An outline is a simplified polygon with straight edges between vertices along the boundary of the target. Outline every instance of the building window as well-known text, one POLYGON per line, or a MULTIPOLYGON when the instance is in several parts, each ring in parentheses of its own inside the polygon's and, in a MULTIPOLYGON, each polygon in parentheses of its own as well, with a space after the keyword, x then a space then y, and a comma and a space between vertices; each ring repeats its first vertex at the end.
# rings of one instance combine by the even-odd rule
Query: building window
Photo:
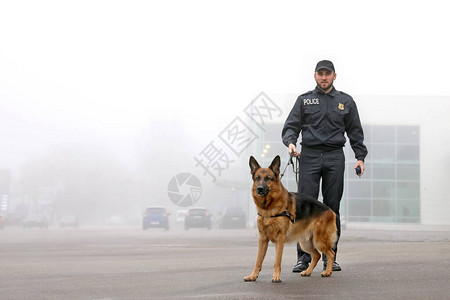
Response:
POLYGON ((420 126, 364 126, 365 142, 369 152, 365 162, 366 171, 363 177, 358 178, 353 169, 355 162, 354 153, 347 141, 345 149, 346 159, 345 188, 341 206, 341 215, 351 222, 381 222, 404 223, 420 223, 420 126))

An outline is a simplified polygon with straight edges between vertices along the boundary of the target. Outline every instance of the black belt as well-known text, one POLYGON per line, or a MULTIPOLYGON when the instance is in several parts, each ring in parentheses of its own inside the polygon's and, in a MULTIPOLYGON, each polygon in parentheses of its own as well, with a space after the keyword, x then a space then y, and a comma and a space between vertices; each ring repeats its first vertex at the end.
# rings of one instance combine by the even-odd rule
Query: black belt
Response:
POLYGON ((302 151, 305 150, 313 150, 320 151, 329 152, 342 149, 344 147, 342 146, 331 146, 321 145, 318 145, 314 146, 302 146, 302 151))

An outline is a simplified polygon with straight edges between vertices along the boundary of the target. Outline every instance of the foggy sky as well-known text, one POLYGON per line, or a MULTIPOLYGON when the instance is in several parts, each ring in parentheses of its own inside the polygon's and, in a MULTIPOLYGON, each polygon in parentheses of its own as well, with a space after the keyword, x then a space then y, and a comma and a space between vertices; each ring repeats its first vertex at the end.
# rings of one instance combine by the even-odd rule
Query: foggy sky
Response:
MULTIPOLYGON (((198 1, 9 1, 0 3, 0 134, 3 138, 0 153, 0 167, 15 170, 26 161, 62 144, 84 147, 103 147, 111 150, 127 164, 136 163, 136 145, 144 130, 167 131, 155 143, 170 153, 183 153, 212 138, 261 91, 271 94, 299 93, 314 88, 313 69, 318 59, 334 60, 337 74, 336 87, 351 94, 382 95, 449 95, 446 80, 442 75, 450 66, 447 55, 450 51, 446 36, 450 24, 443 1, 379 1, 370 5, 358 1, 303 3, 296 1, 228 1, 224 2, 198 1), (169 131, 175 121, 189 133, 187 139, 169 131)), ((171 160, 168 154, 161 161, 171 160)))

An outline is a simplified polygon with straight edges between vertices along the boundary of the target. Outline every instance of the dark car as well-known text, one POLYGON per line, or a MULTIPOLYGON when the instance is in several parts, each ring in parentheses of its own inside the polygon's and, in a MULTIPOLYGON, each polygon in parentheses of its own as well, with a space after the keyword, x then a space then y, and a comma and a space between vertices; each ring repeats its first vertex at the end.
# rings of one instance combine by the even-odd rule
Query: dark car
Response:
POLYGON ((27 228, 34 227, 44 228, 48 228, 48 219, 46 215, 41 213, 35 213, 28 215, 23 221, 22 223, 23 227, 27 228))
POLYGON ((169 230, 169 218, 170 213, 168 213, 166 208, 162 207, 148 207, 144 213, 143 218, 143 230, 145 230, 151 227, 163 228, 167 230, 169 230))
POLYGON ((185 230, 188 230, 190 228, 200 228, 204 227, 208 229, 208 230, 211 229, 211 215, 207 209, 199 207, 200 208, 192 208, 188 210, 185 216, 185 230))
POLYGON ((3 222, 5 227, 6 226, 21 226, 25 217, 25 215, 18 213, 10 213, 5 216, 3 222))
POLYGON ((220 228, 246 228, 247 226, 247 219, 245 211, 240 207, 230 207, 228 208, 227 208, 219 223, 220 228))

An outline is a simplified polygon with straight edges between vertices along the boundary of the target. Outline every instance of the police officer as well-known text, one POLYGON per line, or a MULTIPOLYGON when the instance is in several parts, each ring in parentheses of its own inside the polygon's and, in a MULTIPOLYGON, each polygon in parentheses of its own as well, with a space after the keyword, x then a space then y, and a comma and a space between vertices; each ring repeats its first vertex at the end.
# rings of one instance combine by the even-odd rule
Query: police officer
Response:
MULTIPOLYGON (((343 149, 346 139, 343 133, 347 133, 352 148, 355 154, 356 162, 354 168, 361 167, 361 176, 364 172, 364 160, 368 152, 364 142, 364 136, 356 105, 351 96, 335 89, 333 85, 336 75, 333 63, 328 60, 322 60, 316 64, 314 76, 317 85, 315 89, 299 96, 286 121, 282 133, 282 141, 289 149, 289 153, 294 152, 294 156, 300 156, 299 181, 298 191, 318 199, 320 184, 322 179, 322 187, 323 203, 330 207, 336 214, 337 235, 339 240, 341 230, 339 208, 344 186, 344 178, 345 160, 343 149), (301 132, 301 153, 297 152, 296 143, 301 132)), ((302 250, 299 244, 297 244, 297 264, 293 267, 293 272, 300 272, 306 269, 311 261, 311 256, 302 250)), ((334 260, 333 265, 333 271, 341 271, 340 265, 334 260)), ((322 255, 325 270, 327 264, 326 256, 322 255)), ((337 253, 337 243, 333 250, 337 253)))

